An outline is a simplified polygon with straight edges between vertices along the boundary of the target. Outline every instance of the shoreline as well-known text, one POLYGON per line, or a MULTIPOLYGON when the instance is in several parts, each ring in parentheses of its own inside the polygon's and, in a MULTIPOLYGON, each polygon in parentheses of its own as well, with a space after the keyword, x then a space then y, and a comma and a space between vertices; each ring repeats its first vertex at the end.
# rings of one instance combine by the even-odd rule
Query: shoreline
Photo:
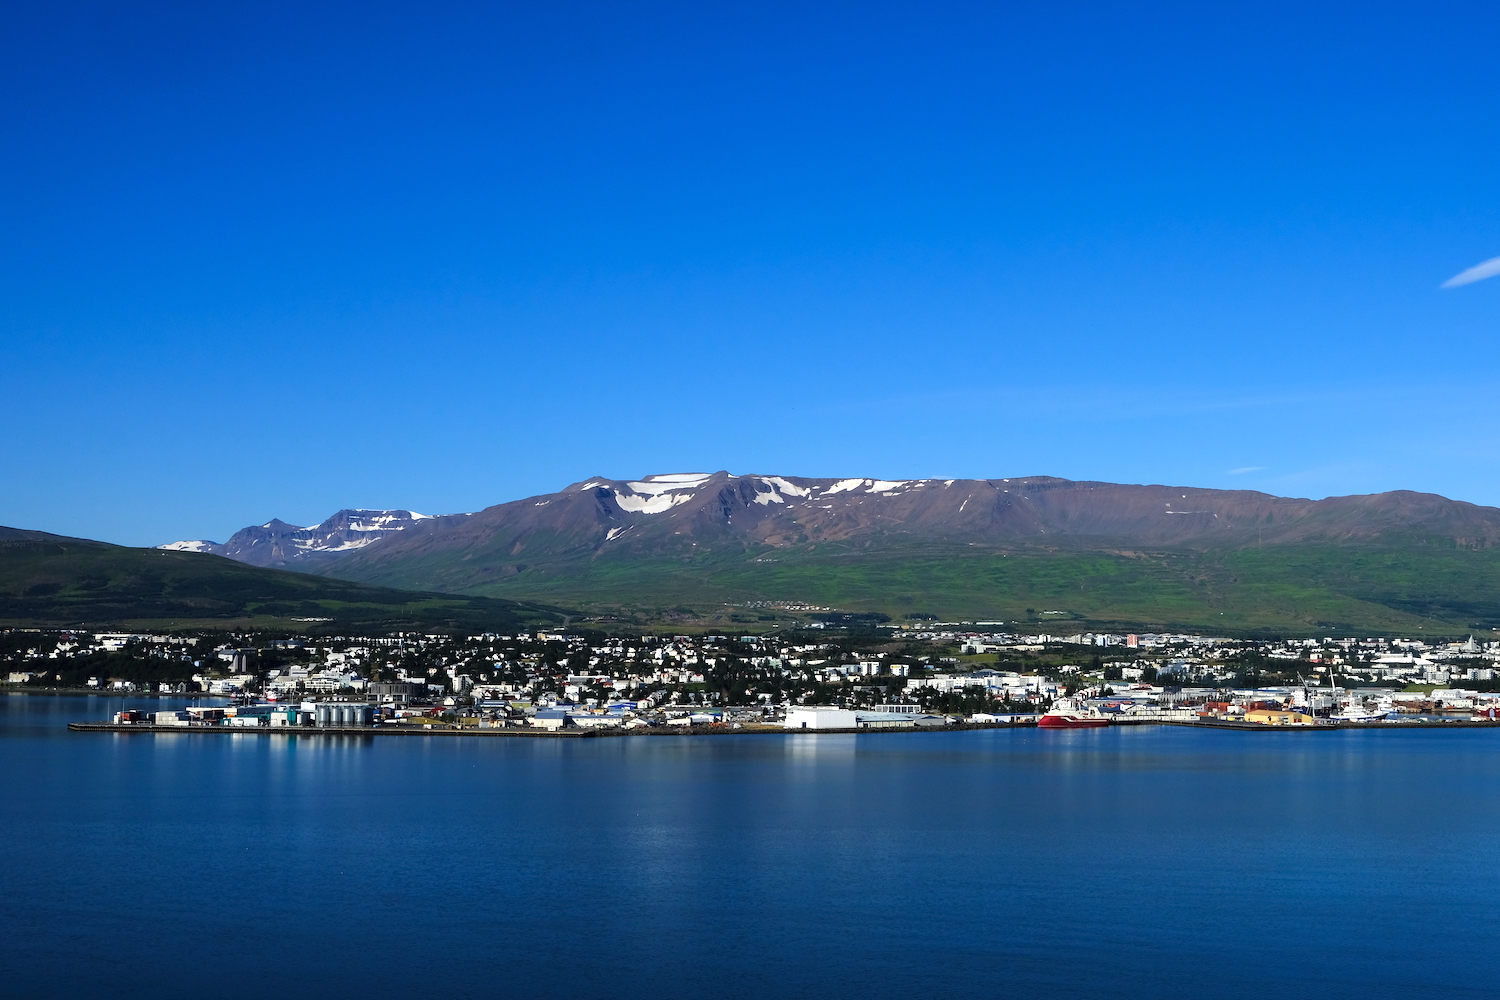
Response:
POLYGON ((1036 723, 984 723, 898 728, 790 729, 779 726, 743 726, 739 729, 720 725, 653 727, 630 729, 591 729, 549 730, 518 727, 491 729, 389 725, 362 727, 275 726, 237 727, 212 725, 164 726, 136 723, 70 722, 67 729, 77 732, 236 734, 294 736, 432 736, 447 737, 572 739, 677 736, 799 735, 940 732, 1036 728, 1036 723))
MULTIPOLYGON (((365 727, 236 727, 212 725, 170 726, 134 723, 68 722, 69 731, 126 733, 338 737, 360 736, 575 739, 677 736, 863 735, 1037 729, 1036 722, 1006 723, 964 723, 936 726, 889 728, 796 729, 773 726, 731 728, 723 726, 657 727, 628 730, 613 729, 543 730, 519 727, 486 729, 388 725, 365 727)), ((1488 728, 1500 727, 1500 720, 1424 720, 1405 723, 1368 722, 1319 725, 1268 725, 1219 721, 1140 720, 1114 723, 1106 728, 1157 725, 1242 732, 1334 732, 1350 730, 1378 730, 1389 731, 1488 728)))

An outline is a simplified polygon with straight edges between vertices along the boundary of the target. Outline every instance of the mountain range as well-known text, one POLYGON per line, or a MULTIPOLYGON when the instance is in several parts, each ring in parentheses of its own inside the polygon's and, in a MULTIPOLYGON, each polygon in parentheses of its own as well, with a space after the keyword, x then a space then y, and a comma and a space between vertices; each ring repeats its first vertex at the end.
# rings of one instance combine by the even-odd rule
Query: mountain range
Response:
POLYGON ((1352 629, 1399 631, 1456 630, 1500 624, 1500 510, 1408 491, 1312 500, 1241 491, 1075 481, 1053 478, 881 480, 733 474, 723 471, 613 480, 595 476, 559 491, 465 514, 426 518, 406 512, 344 511, 313 529, 273 523, 238 533, 222 550, 233 558, 270 560, 353 582, 416 590, 545 600, 602 614, 689 618, 719 607, 733 620, 755 621, 806 606, 870 615, 1080 622, 1099 627, 1180 627, 1233 632, 1352 629))
POLYGON ((201 540, 180 541, 157 546, 166 550, 197 552, 224 556, 249 565, 307 570, 331 562, 424 520, 433 520, 432 516, 405 510, 373 510, 347 509, 339 511, 321 523, 308 527, 293 525, 278 519, 239 530, 224 543, 201 540))

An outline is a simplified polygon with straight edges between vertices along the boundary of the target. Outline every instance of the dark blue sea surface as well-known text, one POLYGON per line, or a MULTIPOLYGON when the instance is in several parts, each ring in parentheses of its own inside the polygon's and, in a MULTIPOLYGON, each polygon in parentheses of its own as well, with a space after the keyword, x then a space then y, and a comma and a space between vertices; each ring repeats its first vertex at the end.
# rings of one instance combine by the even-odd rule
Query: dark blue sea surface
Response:
POLYGON ((567 997, 603 995, 889 997, 1500 997, 1500 730, 1237 733, 1169 727, 838 735, 544 739, 356 738, 69 733, 66 721, 105 717, 120 700, 0 695, 0 992, 13 997, 567 997))

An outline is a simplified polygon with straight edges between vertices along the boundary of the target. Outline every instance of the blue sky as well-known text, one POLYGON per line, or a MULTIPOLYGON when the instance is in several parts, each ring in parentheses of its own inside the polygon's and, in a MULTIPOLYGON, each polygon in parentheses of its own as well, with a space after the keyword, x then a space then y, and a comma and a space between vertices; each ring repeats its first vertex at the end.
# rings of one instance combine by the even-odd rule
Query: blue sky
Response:
POLYGON ((1500 253, 1499 10, 1492 5, 752 3, 526 5, 8 4, 0 13, 0 419, 0 523, 137 544, 226 535, 272 516, 309 524, 344 506, 468 511, 596 476, 708 470, 898 479, 1027 475, 1240 488, 1311 497, 1410 488, 1500 505, 1495 364, 1500 278, 1442 290, 1444 280, 1500 253))

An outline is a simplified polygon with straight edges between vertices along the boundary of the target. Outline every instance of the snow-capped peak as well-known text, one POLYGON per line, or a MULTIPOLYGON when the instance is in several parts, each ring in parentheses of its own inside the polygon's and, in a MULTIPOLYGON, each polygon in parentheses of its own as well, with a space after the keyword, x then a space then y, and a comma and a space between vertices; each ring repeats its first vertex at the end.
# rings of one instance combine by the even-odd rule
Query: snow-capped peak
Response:
POLYGON ((360 549, 422 521, 432 520, 434 516, 407 510, 345 509, 313 526, 304 528, 275 519, 261 525, 242 529, 223 544, 205 541, 181 541, 159 546, 164 549, 218 554, 255 565, 281 566, 330 561, 348 552, 360 549))

